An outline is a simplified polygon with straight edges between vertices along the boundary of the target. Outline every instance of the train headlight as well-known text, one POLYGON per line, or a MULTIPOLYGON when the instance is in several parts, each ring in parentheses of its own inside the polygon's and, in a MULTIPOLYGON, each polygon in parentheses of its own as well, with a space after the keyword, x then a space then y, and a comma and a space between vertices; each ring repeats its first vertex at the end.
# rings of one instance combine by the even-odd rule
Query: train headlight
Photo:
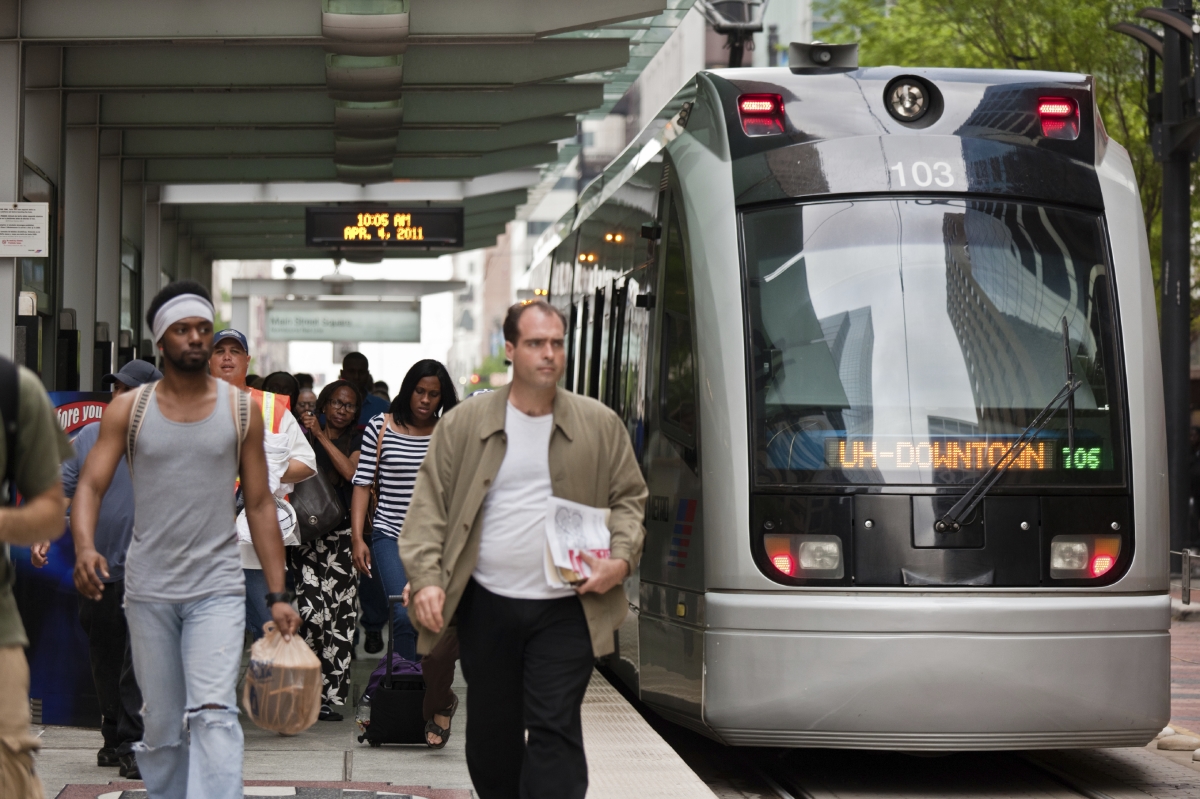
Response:
POLYGON ((763 535, 763 544, 770 564, 779 572, 787 576, 800 579, 841 579, 844 575, 841 538, 831 535, 785 534, 772 533, 763 535))
POLYGON ((840 546, 840 541, 801 541, 799 548, 800 564, 802 569, 809 570, 821 570, 826 571, 839 569, 841 559, 840 546))
POLYGON ((1109 535, 1065 535, 1053 537, 1050 546, 1050 575, 1052 579, 1092 579, 1101 577, 1110 571, 1115 567, 1121 548, 1121 537, 1109 535))
POLYGON ((1088 557, 1088 549, 1087 544, 1081 541, 1061 541, 1056 539, 1051 542, 1051 566, 1052 576, 1060 576, 1054 572, 1076 572, 1085 568, 1088 557))
POLYGON ((898 120, 904 122, 914 122, 924 116, 930 105, 929 91, 920 81, 909 79, 903 79, 893 84, 888 92, 887 100, 889 112, 898 120))

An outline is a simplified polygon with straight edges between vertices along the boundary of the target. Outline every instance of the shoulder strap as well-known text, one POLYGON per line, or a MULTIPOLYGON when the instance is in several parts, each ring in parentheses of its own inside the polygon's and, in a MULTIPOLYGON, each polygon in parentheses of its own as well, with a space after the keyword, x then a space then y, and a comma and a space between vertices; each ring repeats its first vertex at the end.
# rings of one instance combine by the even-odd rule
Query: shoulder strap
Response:
POLYGON ((152 382, 138 387, 134 400, 134 404, 131 410, 127 432, 126 461, 132 479, 134 468, 134 459, 138 437, 143 424, 150 400, 155 390, 157 382, 152 382))
POLYGON ((379 473, 383 455, 383 447, 386 434, 390 426, 390 421, 391 415, 388 413, 384 413, 382 423, 377 437, 376 448, 376 462, 372 486, 374 490, 378 493, 379 473))
POLYGON ((250 421, 251 405, 251 395, 230 386, 227 390, 231 392, 231 408, 237 433, 236 442, 236 463, 240 466, 241 449, 247 434, 250 421))
POLYGON ((16 448, 18 425, 19 397, 19 370, 16 364, 6 358, 0 357, 0 419, 2 419, 6 451, 5 467, 3 479, 8 491, 8 503, 14 504, 17 492, 14 485, 16 466, 16 448))

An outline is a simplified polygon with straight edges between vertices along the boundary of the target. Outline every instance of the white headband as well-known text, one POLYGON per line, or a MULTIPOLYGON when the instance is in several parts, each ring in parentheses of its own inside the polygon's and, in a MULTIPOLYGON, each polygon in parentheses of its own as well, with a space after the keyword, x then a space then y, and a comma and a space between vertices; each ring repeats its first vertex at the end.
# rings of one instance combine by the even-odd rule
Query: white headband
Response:
POLYGON ((153 327, 153 334, 155 342, 160 341, 170 326, 182 319, 193 317, 201 317, 212 323, 214 319, 214 310, 212 305, 201 296, 193 294, 182 294, 168 301, 159 309, 154 318, 153 327))

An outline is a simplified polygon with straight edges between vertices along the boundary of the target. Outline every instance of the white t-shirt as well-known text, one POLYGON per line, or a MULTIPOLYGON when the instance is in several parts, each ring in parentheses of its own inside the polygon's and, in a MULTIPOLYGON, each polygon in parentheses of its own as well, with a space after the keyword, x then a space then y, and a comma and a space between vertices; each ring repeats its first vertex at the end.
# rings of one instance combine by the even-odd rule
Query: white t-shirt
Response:
POLYGON ((547 546, 545 520, 548 502, 553 493, 547 452, 555 422, 552 414, 535 417, 526 415, 508 403, 505 424, 507 444, 505 457, 484 501, 479 557, 472 577, 488 591, 505 597, 525 599, 553 599, 575 595, 572 589, 551 588, 546 582, 544 561, 547 546))
MULTIPOLYGON (((265 430, 264 436, 273 436, 278 444, 285 445, 290 451, 289 462, 298 461, 315 472, 317 468, 315 453, 304 434, 304 430, 289 411, 281 417, 280 431, 277 435, 265 430)), ((239 550, 243 569, 262 569, 261 564, 251 543, 239 541, 239 550)), ((289 483, 281 483, 278 489, 274 492, 277 497, 284 498, 294 490, 294 485, 289 483)))

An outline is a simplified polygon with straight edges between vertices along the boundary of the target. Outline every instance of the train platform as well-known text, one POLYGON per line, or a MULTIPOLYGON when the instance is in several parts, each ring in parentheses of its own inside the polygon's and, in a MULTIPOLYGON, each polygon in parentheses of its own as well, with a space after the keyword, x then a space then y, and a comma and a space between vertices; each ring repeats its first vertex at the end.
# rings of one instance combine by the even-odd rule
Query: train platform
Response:
MULTIPOLYGON (((475 796, 465 760, 464 731, 468 711, 467 686, 459 674, 454 688, 463 700, 453 722, 451 739, 443 750, 432 750, 420 745, 372 747, 357 741, 358 731, 351 708, 342 722, 320 722, 298 736, 284 737, 256 728, 243 714, 246 796, 291 796, 324 799, 344 796, 365 799, 395 795, 433 799, 470 799, 475 796)), ((714 796, 698 776, 602 675, 594 673, 583 707, 583 725, 589 768, 589 799, 688 799, 714 796)), ((95 753, 102 743, 98 730, 61 727, 41 727, 43 748, 37 762, 48 799, 145 799, 143 783, 119 779, 116 769, 95 766, 95 753)), ((361 659, 355 663, 355 695, 360 694, 374 660, 361 659)))
MULTIPOLYGON (((595 672, 582 711, 590 774, 589 799, 671 799, 680 798, 761 799, 790 796, 829 799, 912 796, 931 799, 1106 796, 1115 799, 1181 799, 1200 796, 1200 764, 1190 751, 1161 750, 1154 741, 1143 748, 1019 753, 969 753, 941 758, 915 758, 896 753, 817 750, 732 750, 667 722, 629 701, 600 674, 595 672)), ((262 731, 244 718, 246 796, 291 796, 308 798, 408 796, 429 799, 471 799, 474 794, 465 761, 464 734, 470 701, 463 701, 445 750, 431 750, 421 746, 370 747, 359 743, 352 711, 343 722, 320 722, 302 735, 286 738, 262 731)), ((115 769, 97 768, 94 755, 101 742, 98 730, 49 726, 38 728, 44 746, 37 763, 49 799, 144 799, 142 783, 120 780, 115 769)), ((1172 627, 1172 726, 1177 733, 1200 735, 1200 608, 1177 605, 1172 627)), ((359 695, 375 659, 363 657, 354 663, 354 694, 359 695)), ((465 700, 468 690, 460 674, 454 688, 465 700)))

